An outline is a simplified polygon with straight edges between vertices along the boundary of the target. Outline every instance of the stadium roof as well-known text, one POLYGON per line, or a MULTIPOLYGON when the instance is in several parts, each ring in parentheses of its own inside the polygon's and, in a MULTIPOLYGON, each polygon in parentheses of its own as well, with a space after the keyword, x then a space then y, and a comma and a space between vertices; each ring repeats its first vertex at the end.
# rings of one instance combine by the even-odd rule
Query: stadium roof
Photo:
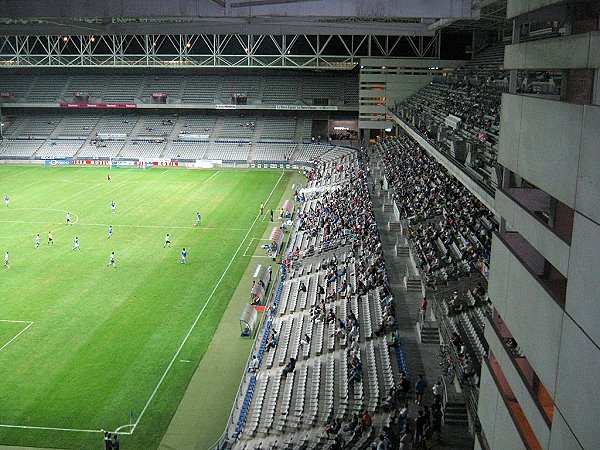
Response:
POLYGON ((456 21, 480 18, 481 2, 474 0, 156 0, 152 1, 136 0, 63 0, 27 2, 25 8, 22 0, 0 0, 0 35, 123 34, 180 34, 191 33, 217 34, 221 33, 260 34, 358 34, 430 36, 436 31, 430 26, 440 20, 456 21))

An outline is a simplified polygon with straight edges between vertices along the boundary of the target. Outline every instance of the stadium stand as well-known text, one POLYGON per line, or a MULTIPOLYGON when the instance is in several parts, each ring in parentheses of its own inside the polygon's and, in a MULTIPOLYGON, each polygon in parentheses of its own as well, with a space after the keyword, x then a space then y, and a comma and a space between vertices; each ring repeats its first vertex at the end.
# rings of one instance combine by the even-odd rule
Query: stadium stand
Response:
MULTIPOLYGON (((374 440, 375 429, 387 424, 387 414, 382 413, 384 393, 394 389, 395 377, 393 361, 397 356, 390 349, 388 337, 396 331, 393 305, 379 295, 388 282, 377 226, 371 211, 372 206, 367 193, 367 180, 365 168, 355 156, 347 153, 319 164, 317 169, 310 172, 308 187, 296 193, 296 199, 301 203, 298 219, 290 237, 283 268, 284 273, 272 305, 269 319, 260 334, 258 354, 262 362, 258 371, 248 376, 250 381, 244 395, 244 406, 233 430, 234 448, 250 448, 261 443, 285 442, 286 448, 327 446, 334 439, 346 441, 346 448, 364 448, 374 440), (332 422, 340 423, 353 415, 366 413, 374 422, 362 430, 323 432, 323 428, 332 422), (253 378, 260 387, 258 391, 252 385, 253 378)), ((400 364, 408 372, 405 357, 400 364)), ((392 423, 395 428, 404 425, 392 423)))
POLYGON ((10 158, 20 158, 18 157, 30 158, 46 141, 37 139, 33 140, 29 139, 25 140, 20 140, 4 139, 0 144, 0 156, 10 158))
POLYGON ((111 103, 152 103, 152 93, 167 93, 167 103, 210 104, 220 103, 231 104, 233 94, 242 94, 247 96, 249 102, 282 105, 312 104, 314 98, 326 98, 333 104, 352 106, 358 106, 358 87, 354 76, 337 74, 328 76, 305 73, 290 75, 261 73, 259 77, 253 74, 238 75, 204 74, 184 75, 158 73, 145 75, 130 73, 119 73, 112 75, 89 74, 85 75, 44 75, 36 73, 34 77, 12 73, 6 74, 2 84, 6 91, 14 94, 14 103, 57 103, 61 101, 72 102, 78 93, 89 94, 89 101, 111 103))
POLYGON ((492 214, 462 185, 443 168, 434 158, 430 156, 407 136, 377 144, 384 164, 387 181, 405 226, 405 232, 410 242, 416 265, 429 286, 434 287, 438 284, 447 284, 449 280, 457 281, 462 277, 469 277, 471 273, 480 271, 482 263, 489 263, 492 231, 498 227, 492 214))
POLYGON ((506 75, 502 69, 504 45, 492 45, 477 54, 477 57, 447 77, 435 77, 431 83, 411 96, 396 109, 400 115, 438 147, 462 164, 472 177, 483 181, 493 190, 498 184, 498 175, 496 171, 497 147, 499 133, 501 93, 505 90, 506 75), (463 147, 468 141, 469 149, 463 147))
POLYGON ((55 159, 70 158, 74 156, 84 143, 84 140, 77 140, 65 139, 63 140, 47 140, 36 152, 37 157, 44 159, 55 159))
POLYGON ((124 145, 124 141, 114 140, 108 140, 98 139, 96 140, 88 141, 80 149, 76 156, 83 158, 107 158, 116 157, 120 152, 124 145))

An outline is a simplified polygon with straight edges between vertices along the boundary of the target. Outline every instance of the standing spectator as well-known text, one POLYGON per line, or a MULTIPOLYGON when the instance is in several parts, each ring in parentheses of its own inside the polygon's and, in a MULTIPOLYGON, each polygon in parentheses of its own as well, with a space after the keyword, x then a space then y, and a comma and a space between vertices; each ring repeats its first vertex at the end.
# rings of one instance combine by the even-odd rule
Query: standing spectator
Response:
POLYGON ((115 450, 119 450, 120 448, 120 444, 119 439, 117 433, 114 433, 113 439, 112 442, 112 449, 115 450))
POLYGON ((270 209, 270 222, 273 222, 274 220, 274 213, 272 209, 270 209))
POLYGON ((423 410, 419 410, 417 418, 415 420, 415 444, 420 444, 423 439, 424 435, 425 421, 423 410))
POLYGON ((412 445, 412 434, 410 429, 407 425, 404 429, 400 438, 400 441, 399 450, 410 450, 412 445))
POLYGON ((415 384, 415 396, 416 394, 415 402, 419 405, 421 405, 423 395, 424 395, 426 387, 426 383, 423 377, 423 375, 419 374, 418 379, 415 384))
POLYGON ((420 318, 421 322, 424 322, 426 318, 427 309, 428 305, 428 302, 426 297, 424 297, 421 303, 420 308, 420 318))
POLYGON ((432 389, 433 394, 435 403, 441 405, 441 402, 443 389, 441 381, 438 380, 432 389))
POLYGON ((434 403, 431 408, 432 410, 431 414, 432 418, 432 431, 436 439, 439 439, 441 432, 442 421, 443 413, 441 410, 441 404, 434 403))

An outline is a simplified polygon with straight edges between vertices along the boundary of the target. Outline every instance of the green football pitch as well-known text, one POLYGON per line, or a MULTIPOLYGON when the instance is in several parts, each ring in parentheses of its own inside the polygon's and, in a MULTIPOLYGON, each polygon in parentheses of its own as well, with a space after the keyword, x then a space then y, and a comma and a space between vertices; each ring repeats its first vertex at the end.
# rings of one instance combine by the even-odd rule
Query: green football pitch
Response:
POLYGON ((111 182, 107 181, 107 168, 0 166, 0 197, 10 196, 9 207, 0 202, 0 252, 10 254, 10 267, 0 270, 0 444, 60 448, 101 448, 98 429, 121 429, 127 449, 156 449, 245 269, 250 261, 244 250, 264 234, 268 224, 259 214, 260 201, 275 209, 292 177, 291 172, 256 170, 113 169, 111 182), (181 264, 181 248, 188 249, 187 264, 181 264), (166 232, 170 234, 172 247, 163 247, 166 232), (202 214, 202 225, 194 226, 197 210, 202 214), (110 253, 114 251, 116 267, 108 266, 110 253), (80 241, 80 251, 72 249, 75 237, 80 241), (47 243, 49 230, 53 233, 53 244, 47 243), (70 213, 72 225, 66 225, 66 213, 70 213), (117 208, 113 214, 109 203, 114 200, 117 208), (39 249, 35 244, 35 235, 40 234, 39 249), (108 239, 108 226, 113 228, 112 238, 108 239))

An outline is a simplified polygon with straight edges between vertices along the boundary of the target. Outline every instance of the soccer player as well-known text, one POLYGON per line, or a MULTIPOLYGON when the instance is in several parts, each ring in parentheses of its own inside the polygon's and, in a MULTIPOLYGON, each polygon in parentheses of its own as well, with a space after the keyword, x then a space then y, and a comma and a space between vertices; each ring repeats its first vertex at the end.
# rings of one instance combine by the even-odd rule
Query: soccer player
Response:
POLYGON ((8 208, 9 205, 9 196, 7 195, 5 195, 5 203, 8 208))
POLYGON ((108 176, 107 178, 109 183, 111 180, 111 175, 109 171, 108 176))
POLYGON ((185 248, 183 248, 181 254, 181 264, 186 264, 187 252, 185 248))
POLYGON ((74 240, 74 244, 72 250, 76 250, 76 248, 79 252, 80 250, 80 246, 79 241, 77 236, 74 240))
POLYGON ((36 249, 39 248, 40 242, 40 236, 38 233, 35 238, 35 247, 36 249))
POLYGON ((171 243, 169 234, 167 233, 165 237, 165 239, 164 243, 163 248, 167 246, 170 247, 171 247, 171 243))
POLYGON ((264 204, 262 201, 260 204, 260 215, 263 215, 264 213, 264 204))
POLYGON ((107 240, 111 238, 112 236, 113 231, 112 226, 109 225, 108 230, 108 235, 107 240))
POLYGON ((4 267, 10 269, 9 258, 9 253, 8 250, 5 254, 4 261, 4 267))
POLYGON ((71 225, 72 224, 71 221, 71 217, 70 212, 67 212, 66 217, 66 223, 67 225, 71 225))
POLYGON ((200 225, 201 221, 201 216, 200 212, 197 212, 197 217, 195 225, 196 226, 200 225))
POLYGON ((114 200, 112 201, 111 202, 111 210, 113 214, 115 213, 116 205, 114 200))
POLYGON ((115 251, 111 252, 109 259, 109 264, 108 262, 107 267, 109 266, 113 266, 111 267, 116 268, 115 257, 115 253, 113 252, 115 251))
POLYGON ((53 246, 53 236, 51 231, 49 231, 48 234, 48 240, 47 244, 52 244, 53 246))

